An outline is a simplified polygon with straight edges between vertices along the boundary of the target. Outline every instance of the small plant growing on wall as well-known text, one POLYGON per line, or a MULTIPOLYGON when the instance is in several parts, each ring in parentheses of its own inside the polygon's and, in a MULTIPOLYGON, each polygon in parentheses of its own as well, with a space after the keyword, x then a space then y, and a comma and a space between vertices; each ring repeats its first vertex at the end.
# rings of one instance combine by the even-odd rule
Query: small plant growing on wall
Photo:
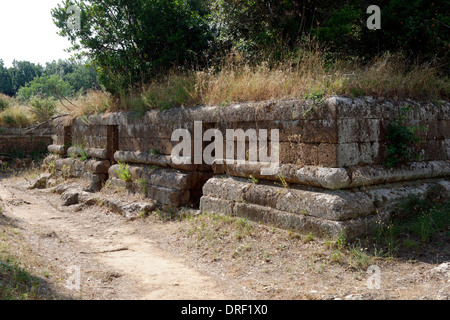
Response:
POLYGON ((152 149, 151 152, 152 155, 160 155, 160 151, 157 149, 152 149))
POLYGON ((420 156, 415 150, 415 145, 422 140, 417 133, 421 130, 426 130, 423 127, 406 125, 405 121, 410 108, 409 104, 400 110, 401 113, 399 117, 395 119, 388 125, 386 137, 387 143, 387 157, 385 165, 390 168, 402 163, 414 160, 418 160, 420 156))
POLYGON ((145 195, 147 192, 147 181, 144 179, 142 178, 138 180, 138 184, 139 182, 141 192, 145 195))
POLYGON ((131 175, 129 169, 129 165, 121 162, 119 162, 119 168, 117 171, 117 173, 119 177, 122 181, 131 181, 131 175))
POLYGON ((259 179, 258 179, 253 175, 249 175, 249 179, 248 181, 254 184, 258 184, 259 183, 259 179))
POLYGON ((312 104, 310 108, 304 111, 304 116, 308 115, 316 108, 325 106, 324 96, 324 92, 321 90, 313 90, 304 96, 305 99, 313 101, 312 102, 312 104))
POLYGON ((79 160, 81 161, 85 161, 89 159, 90 158, 87 152, 86 148, 82 147, 80 149, 80 155, 79 160))
POLYGON ((281 183, 284 188, 289 188, 289 185, 286 180, 283 174, 281 173, 278 174, 278 178, 279 178, 281 183))

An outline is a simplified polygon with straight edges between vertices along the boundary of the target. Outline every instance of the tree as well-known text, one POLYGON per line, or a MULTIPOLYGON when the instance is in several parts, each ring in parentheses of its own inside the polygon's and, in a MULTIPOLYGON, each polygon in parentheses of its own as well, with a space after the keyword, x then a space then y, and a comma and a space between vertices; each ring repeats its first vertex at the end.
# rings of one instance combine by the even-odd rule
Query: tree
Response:
POLYGON ((18 61, 14 60, 12 68, 8 70, 10 75, 12 79, 12 85, 15 94, 21 86, 22 87, 27 83, 33 80, 36 76, 40 76, 42 74, 43 68, 40 64, 37 65, 28 61, 18 61))
POLYGON ((98 75, 95 69, 91 66, 87 64, 78 64, 74 67, 74 71, 72 73, 66 74, 65 79, 74 89, 76 92, 80 92, 85 93, 89 89, 99 89, 100 87, 98 81, 98 75))
POLYGON ((355 56, 374 57, 384 51, 396 51, 401 49, 426 59, 430 59, 436 56, 449 60, 450 54, 450 2, 446 0, 380 0, 375 3, 381 8, 381 30, 369 30, 366 25, 368 16, 366 9, 373 3, 369 0, 346 0, 342 1, 326 0, 214 0, 213 5, 213 21, 220 29, 219 38, 223 43, 237 48, 250 55, 258 54, 267 49, 278 48, 282 46, 292 49, 305 38, 312 36, 316 37, 321 45, 332 52, 355 56))
POLYGON ((66 0, 51 11, 55 24, 59 27, 61 35, 68 37, 71 41, 73 50, 81 49, 83 55, 88 57, 99 70, 99 79, 107 90, 115 94, 119 93, 134 85, 144 83, 173 67, 182 66, 186 68, 191 67, 201 60, 213 39, 206 19, 203 0, 66 0), (67 9, 72 5, 77 5, 81 11, 81 29, 70 28, 67 24, 70 15, 67 9))
POLYGON ((47 63, 43 74, 47 76, 58 76, 62 80, 66 82, 71 85, 75 92, 79 92, 84 93, 89 89, 99 89, 98 75, 95 69, 89 62, 85 62, 80 60, 72 60, 62 60, 54 61, 47 63))
POLYGON ((364 0, 360 1, 350 1, 339 9, 333 10, 330 17, 323 21, 316 30, 320 41, 331 46, 332 50, 370 58, 378 55, 382 52, 402 50, 414 57, 423 60, 430 60, 437 57, 448 63, 450 56, 450 15, 450 2, 446 0, 437 0, 433 1, 423 0, 382 0, 377 3, 381 10, 381 30, 371 30, 365 26, 368 16, 366 11, 371 2, 364 0))
POLYGON ((7 94, 5 95, 13 96, 14 92, 12 83, 12 79, 9 73, 7 68, 4 66, 4 62, 0 58, 0 93, 7 94))
POLYGON ((236 47, 251 55, 255 53, 261 53, 267 49, 271 50, 275 47, 286 46, 292 49, 298 42, 304 34, 309 34, 311 28, 315 26, 321 15, 326 17, 333 9, 341 7, 343 3, 331 0, 215 0, 213 6, 213 22, 220 30, 219 35, 219 39, 226 44, 236 47))
POLYGON ((58 76, 54 75, 55 76, 47 76, 37 77, 18 90, 17 97, 21 102, 26 102, 30 101, 33 97, 48 98, 70 97, 74 93, 74 89, 70 85, 70 84, 64 81, 58 76))
POLYGON ((388 50, 400 47, 416 55, 420 55, 426 58, 431 58, 436 57, 446 58, 448 64, 450 57, 450 2, 447 0, 436 0, 432 1, 424 0, 390 0, 382 9, 383 18, 382 23, 382 31, 379 35, 379 42, 381 49, 388 50))
POLYGON ((57 61, 47 62, 44 70, 43 75, 52 76, 56 75, 60 77, 62 80, 68 74, 74 72, 75 67, 73 62, 69 60, 61 60, 61 59, 57 61))

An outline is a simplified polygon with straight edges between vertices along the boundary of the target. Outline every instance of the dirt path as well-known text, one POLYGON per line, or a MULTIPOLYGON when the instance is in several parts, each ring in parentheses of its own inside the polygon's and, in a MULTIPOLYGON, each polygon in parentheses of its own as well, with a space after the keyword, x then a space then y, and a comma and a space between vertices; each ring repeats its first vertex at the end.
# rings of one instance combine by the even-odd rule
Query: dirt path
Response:
MULTIPOLYGON (((58 294, 56 298, 95 299, 147 299, 158 300, 241 299, 245 300, 262 299, 442 299, 450 299, 450 245, 445 241, 407 258, 376 258, 368 255, 363 247, 351 247, 347 250, 338 250, 323 240, 239 219, 202 215, 187 219, 164 220, 155 213, 144 219, 131 220, 111 212, 102 204, 63 207, 61 196, 48 190, 28 190, 29 182, 20 178, 0 180, 0 203, 4 214, 12 223, 32 250, 31 257, 37 261, 30 265, 48 280, 58 294), (366 270, 370 264, 379 267, 381 286, 375 289, 369 288, 368 281, 371 277, 366 270), (66 288, 74 278, 73 270, 80 270, 80 289, 66 288)), ((99 199, 124 199, 128 202, 135 201, 132 194, 105 190, 95 195, 99 199)), ((81 180, 64 184, 80 186, 81 180)))
POLYGON ((80 292, 72 291, 67 294, 90 299, 234 299, 235 295, 212 279, 187 266, 182 259, 159 249, 154 245, 154 241, 137 230, 134 226, 118 215, 102 213, 94 207, 76 213, 57 206, 57 200, 45 191, 27 191, 1 184, 0 195, 4 208, 4 214, 14 220, 20 231, 29 241, 35 253, 62 272, 60 285, 68 286, 67 280, 72 276, 70 267, 75 266, 80 269, 81 287, 80 292))

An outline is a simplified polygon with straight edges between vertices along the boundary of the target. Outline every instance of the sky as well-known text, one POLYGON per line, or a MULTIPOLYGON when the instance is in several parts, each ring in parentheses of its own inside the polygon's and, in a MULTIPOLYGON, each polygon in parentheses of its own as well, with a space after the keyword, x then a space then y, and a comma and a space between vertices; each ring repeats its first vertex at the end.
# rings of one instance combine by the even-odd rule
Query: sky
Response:
POLYGON ((20 60, 24 60, 40 64, 45 66, 45 63, 54 60, 70 58, 70 54, 64 51, 66 49, 70 47, 70 42, 65 38, 58 35, 57 33, 59 29, 54 24, 51 15, 50 10, 63 1, 61 0, 0 0, 0 57, 4 62, 6 67, 11 67, 13 59, 20 60))

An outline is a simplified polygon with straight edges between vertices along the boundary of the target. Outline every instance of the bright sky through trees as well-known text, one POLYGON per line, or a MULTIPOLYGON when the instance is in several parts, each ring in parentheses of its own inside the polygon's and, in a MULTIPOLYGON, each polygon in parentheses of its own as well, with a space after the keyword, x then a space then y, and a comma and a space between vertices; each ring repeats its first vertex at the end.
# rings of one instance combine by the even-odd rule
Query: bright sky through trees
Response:
POLYGON ((71 55, 63 50, 69 48, 70 44, 67 40, 57 34, 58 29, 53 23, 50 10, 63 0, 0 0, 0 59, 2 59, 7 67, 11 67, 13 59, 20 60, 24 60, 36 63, 44 64, 53 60, 64 59, 71 55))

